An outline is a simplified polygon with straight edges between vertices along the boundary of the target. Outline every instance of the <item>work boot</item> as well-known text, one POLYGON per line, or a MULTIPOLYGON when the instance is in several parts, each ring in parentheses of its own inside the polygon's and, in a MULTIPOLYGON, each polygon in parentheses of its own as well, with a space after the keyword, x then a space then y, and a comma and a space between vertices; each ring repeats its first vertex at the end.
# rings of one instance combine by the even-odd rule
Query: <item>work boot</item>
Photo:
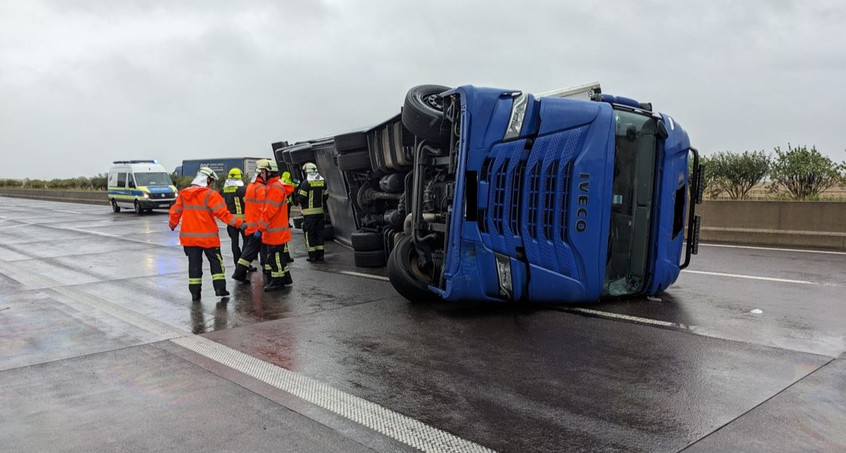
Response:
POLYGON ((280 278, 272 278, 268 284, 263 287, 265 292, 269 292, 276 291, 284 289, 285 285, 284 281, 280 278))
POLYGON ((189 292, 191 293, 192 297, 192 301, 195 301, 200 300, 201 296, 201 286, 199 285, 189 285, 189 292))
POLYGON ((230 293, 225 289, 219 289, 215 290, 215 296, 225 297, 230 295, 230 293))
POLYGON ((247 275, 248 267, 241 264, 238 264, 233 272, 232 279, 243 283, 247 283, 249 281, 247 275))

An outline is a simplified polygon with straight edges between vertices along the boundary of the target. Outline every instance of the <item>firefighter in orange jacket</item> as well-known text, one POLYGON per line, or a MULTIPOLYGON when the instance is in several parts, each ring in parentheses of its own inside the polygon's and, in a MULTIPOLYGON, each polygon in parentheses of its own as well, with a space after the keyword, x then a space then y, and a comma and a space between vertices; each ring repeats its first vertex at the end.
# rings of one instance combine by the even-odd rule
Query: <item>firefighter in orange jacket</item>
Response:
POLYGON ((211 188, 217 177, 216 173, 208 167, 201 167, 197 175, 190 186, 180 191, 176 201, 170 210, 169 226, 172 231, 182 221, 179 238, 189 262, 189 290, 194 301, 199 300, 201 296, 202 274, 202 257, 204 253, 209 261, 216 296, 227 296, 223 259, 221 255, 220 246, 219 229, 214 217, 231 226, 246 229, 246 223, 232 215, 227 209, 224 201, 220 194, 211 188))
POLYGON ((245 196, 245 219, 247 223, 246 236, 242 253, 236 265, 232 278, 243 283, 249 282, 247 276, 249 272, 256 269, 250 264, 259 256, 261 266, 266 274, 265 280, 269 280, 269 269, 264 269, 266 264, 266 251, 261 242, 257 227, 265 201, 266 182, 261 175, 266 174, 263 170, 271 170, 270 159, 260 159, 256 164, 258 173, 252 182, 247 185, 245 196))
POLYGON ((287 284, 292 284, 292 279, 289 271, 288 260, 289 253, 287 249, 291 236, 288 220, 287 198, 294 192, 294 187, 284 183, 280 180, 277 166, 275 161, 270 161, 270 170, 263 170, 263 177, 266 182, 266 197, 258 227, 262 243, 267 246, 267 263, 270 267, 270 278, 263 290, 268 291, 273 291, 281 289, 287 284))

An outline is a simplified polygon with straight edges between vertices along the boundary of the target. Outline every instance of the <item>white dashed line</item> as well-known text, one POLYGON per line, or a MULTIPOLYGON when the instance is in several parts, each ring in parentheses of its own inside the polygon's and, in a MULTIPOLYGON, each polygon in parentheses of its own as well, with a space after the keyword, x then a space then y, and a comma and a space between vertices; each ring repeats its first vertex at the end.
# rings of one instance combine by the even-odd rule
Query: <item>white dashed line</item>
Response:
POLYGON ((688 273, 706 275, 736 278, 758 280, 788 283, 810 285, 837 286, 837 285, 815 282, 799 280, 784 279, 747 275, 711 272, 691 270, 684 270, 681 272, 688 273))
POLYGON ((389 282, 391 280, 387 277, 362 273, 351 271, 337 271, 336 273, 372 279, 374 280, 383 281, 389 282))
POLYGON ((643 324, 655 325, 663 327, 679 328, 687 330, 691 328, 683 324, 640 317, 614 313, 584 308, 574 308, 562 307, 561 310, 571 312, 596 316, 606 318, 616 319, 643 324))

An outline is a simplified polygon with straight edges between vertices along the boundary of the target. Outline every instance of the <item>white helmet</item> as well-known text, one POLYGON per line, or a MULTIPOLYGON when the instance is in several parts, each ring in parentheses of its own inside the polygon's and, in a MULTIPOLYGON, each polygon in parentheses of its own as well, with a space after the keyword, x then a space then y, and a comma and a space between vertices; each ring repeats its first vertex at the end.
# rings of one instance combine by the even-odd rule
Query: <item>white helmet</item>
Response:
POLYGON ((304 164, 302 168, 305 173, 308 174, 317 174, 318 170, 317 166, 313 163, 309 162, 309 163, 304 164))
POLYGON ((215 171, 214 172, 211 168, 204 166, 199 168, 198 175, 203 175, 217 182, 218 178, 218 177, 215 171))

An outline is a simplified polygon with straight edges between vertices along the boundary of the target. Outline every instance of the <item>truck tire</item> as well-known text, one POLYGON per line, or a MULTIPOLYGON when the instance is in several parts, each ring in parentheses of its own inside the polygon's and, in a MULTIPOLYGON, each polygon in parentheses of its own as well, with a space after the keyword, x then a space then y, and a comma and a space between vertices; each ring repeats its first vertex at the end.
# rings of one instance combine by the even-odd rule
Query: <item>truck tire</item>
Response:
POLYGON ((121 210, 120 206, 117 205, 117 203, 115 199, 111 199, 111 206, 114 213, 119 213, 121 210))
POLYGON ((140 216, 141 215, 143 214, 143 209, 141 209, 140 205, 137 199, 134 202, 134 210, 135 214, 140 216))
POLYGON ((387 263, 387 273, 390 281, 395 290, 401 295, 412 302, 432 302, 439 301, 440 297, 429 290, 427 281, 420 279, 426 275, 417 268, 416 255, 416 250, 410 236, 404 236, 399 240, 391 253, 387 263))
POLYGON ((369 154, 366 150, 362 151, 339 155, 338 158, 338 166, 339 170, 344 171, 367 170, 371 169, 370 158, 369 154))
POLYGON ((356 232, 351 234, 351 242, 352 246, 355 251, 367 251, 384 250, 384 240, 381 234, 370 232, 356 232))
POLYGON ((443 102, 440 93, 449 90, 449 87, 434 85, 421 85, 411 88, 407 93, 401 117, 403 125, 415 135, 437 146, 443 146, 449 144, 450 132, 450 127, 441 127, 444 121, 443 102))
POLYGON ((384 250, 375 250, 373 251, 354 251, 354 257, 355 265, 358 267, 377 268, 386 266, 386 260, 384 250))
POLYGON ((354 132, 334 136, 334 142, 335 148, 339 154, 345 154, 352 151, 367 150, 367 145, 366 134, 363 132, 354 132))
POLYGON ((314 161, 314 152, 310 147, 305 149, 294 149, 290 151, 290 155, 291 163, 296 165, 314 161))

